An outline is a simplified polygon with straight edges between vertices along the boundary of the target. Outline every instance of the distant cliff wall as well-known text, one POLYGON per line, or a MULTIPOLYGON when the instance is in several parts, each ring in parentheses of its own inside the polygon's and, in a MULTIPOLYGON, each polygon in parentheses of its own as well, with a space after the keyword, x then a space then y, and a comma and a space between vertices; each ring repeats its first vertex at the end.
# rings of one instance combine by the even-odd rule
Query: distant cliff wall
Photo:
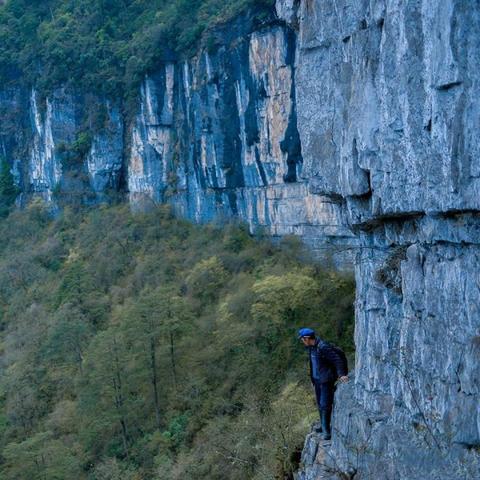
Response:
POLYGON ((303 164, 302 149, 297 126, 296 75, 296 32, 273 14, 261 24, 256 23, 251 12, 216 29, 213 44, 188 61, 166 62, 145 77, 140 89, 138 109, 132 118, 125 119, 120 104, 88 94, 57 89, 47 99, 41 99, 35 90, 11 89, 0 93, 0 151, 12 165, 26 202, 33 194, 55 203, 70 202, 95 203, 123 193, 135 208, 144 208, 156 202, 169 202, 180 215, 198 222, 235 216, 247 222, 253 231, 262 228, 273 236, 299 235, 317 252, 324 253, 327 247, 343 264, 356 240, 348 228, 337 200, 316 193, 302 175, 303 164))

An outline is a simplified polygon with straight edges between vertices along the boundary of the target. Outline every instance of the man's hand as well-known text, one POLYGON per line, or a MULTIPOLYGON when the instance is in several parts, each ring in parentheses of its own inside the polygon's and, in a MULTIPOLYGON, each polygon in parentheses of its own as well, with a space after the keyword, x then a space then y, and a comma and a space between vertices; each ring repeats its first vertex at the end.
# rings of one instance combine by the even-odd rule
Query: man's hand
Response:
POLYGON ((349 380, 348 376, 343 376, 339 378, 339 382, 343 383, 347 383, 349 380))

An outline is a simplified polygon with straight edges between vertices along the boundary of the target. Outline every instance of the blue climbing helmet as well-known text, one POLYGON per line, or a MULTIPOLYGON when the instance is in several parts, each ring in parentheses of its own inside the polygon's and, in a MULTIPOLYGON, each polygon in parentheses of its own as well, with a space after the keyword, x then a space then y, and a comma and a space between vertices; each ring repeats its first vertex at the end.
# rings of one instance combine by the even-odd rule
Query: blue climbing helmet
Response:
POLYGON ((313 329, 309 328, 302 328, 298 330, 298 337, 299 339, 303 337, 309 336, 315 336, 315 332, 313 329))

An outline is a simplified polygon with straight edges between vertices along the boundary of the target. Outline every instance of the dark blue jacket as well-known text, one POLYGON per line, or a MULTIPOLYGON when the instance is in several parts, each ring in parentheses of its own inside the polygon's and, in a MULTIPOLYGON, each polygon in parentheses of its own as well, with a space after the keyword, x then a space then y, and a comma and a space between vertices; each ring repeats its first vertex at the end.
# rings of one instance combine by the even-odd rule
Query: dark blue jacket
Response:
POLYGON ((316 339, 315 345, 307 348, 309 352, 310 372, 310 376, 312 383, 324 383, 334 381, 340 377, 348 374, 348 366, 344 358, 334 349, 332 345, 325 341, 320 339, 316 339))

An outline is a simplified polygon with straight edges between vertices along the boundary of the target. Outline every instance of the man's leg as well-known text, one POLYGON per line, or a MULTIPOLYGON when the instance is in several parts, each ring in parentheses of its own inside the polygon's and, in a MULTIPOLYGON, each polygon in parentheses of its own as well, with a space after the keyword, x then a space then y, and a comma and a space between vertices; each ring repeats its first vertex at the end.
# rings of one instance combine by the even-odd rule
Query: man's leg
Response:
MULTIPOLYGON (((314 382, 314 386, 317 406, 319 414, 321 421, 322 416, 321 409, 321 388, 322 384, 314 382)), ((321 422, 320 425, 316 429, 317 432, 322 432, 321 422)))
POLYGON ((320 413, 323 432, 323 438, 328 441, 331 437, 331 415, 333 407, 333 403, 335 386, 334 382, 322 383, 320 389, 320 413))

